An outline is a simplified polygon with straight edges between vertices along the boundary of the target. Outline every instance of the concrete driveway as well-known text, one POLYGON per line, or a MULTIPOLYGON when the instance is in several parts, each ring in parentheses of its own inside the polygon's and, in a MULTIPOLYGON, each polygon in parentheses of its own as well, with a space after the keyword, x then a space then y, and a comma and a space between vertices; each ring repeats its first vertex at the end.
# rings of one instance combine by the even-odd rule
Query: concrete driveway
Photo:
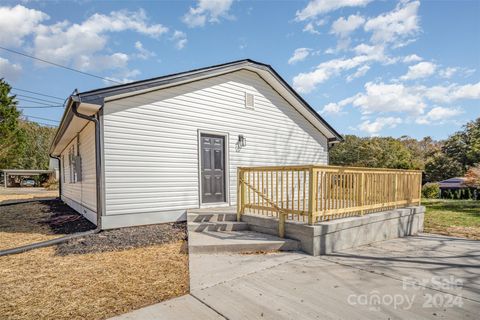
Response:
POLYGON ((326 256, 313 257, 298 253, 284 253, 260 255, 190 255, 191 294, 121 316, 117 319, 417 319, 477 319, 480 312, 480 241, 469 240, 426 234, 417 236, 392 240, 326 256))

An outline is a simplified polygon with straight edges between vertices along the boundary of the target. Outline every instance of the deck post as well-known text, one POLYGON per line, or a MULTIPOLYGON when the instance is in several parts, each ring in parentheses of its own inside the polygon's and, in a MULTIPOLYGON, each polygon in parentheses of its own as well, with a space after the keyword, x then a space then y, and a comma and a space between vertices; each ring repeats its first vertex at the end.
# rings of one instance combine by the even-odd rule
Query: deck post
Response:
POLYGON ((422 205, 421 204, 422 192, 422 174, 420 173, 421 174, 417 174, 419 180, 417 184, 417 185, 419 189, 418 192, 419 190, 418 206, 422 205))
POLYGON ((308 224, 313 226, 314 222, 314 218, 313 216, 315 212, 315 208, 313 207, 316 205, 317 187, 318 189, 317 180, 315 169, 312 165, 309 169, 309 182, 308 186, 309 190, 308 203, 308 224))
POLYGON ((285 213, 281 211, 279 213, 279 236, 280 238, 284 238, 285 236, 285 219, 286 221, 285 213))
POLYGON ((245 171, 240 169, 241 168, 237 168, 237 217, 237 221, 241 221, 241 215, 244 214, 245 208, 245 199, 246 195, 245 180, 245 171))
POLYGON ((398 199, 397 201, 398 185, 398 176, 399 175, 395 174, 394 183, 394 204, 395 202, 394 206, 395 210, 397 207, 397 203, 398 199))
POLYGON ((8 174, 5 170, 4 172, 4 187, 7 188, 7 178, 8 174))
POLYGON ((360 212, 361 215, 364 215, 365 211, 363 208, 365 201, 365 181, 364 174, 362 171, 360 181, 360 186, 359 190, 360 194, 360 201, 359 199, 361 209, 360 212))

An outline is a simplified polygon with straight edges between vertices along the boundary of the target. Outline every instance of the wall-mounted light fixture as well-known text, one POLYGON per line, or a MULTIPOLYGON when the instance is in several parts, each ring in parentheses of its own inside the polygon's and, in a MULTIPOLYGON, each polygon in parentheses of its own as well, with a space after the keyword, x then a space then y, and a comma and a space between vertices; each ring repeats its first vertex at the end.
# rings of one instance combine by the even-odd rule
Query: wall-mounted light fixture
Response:
POLYGON ((239 135, 238 138, 238 146, 244 148, 242 147, 246 147, 246 139, 243 135, 239 135))

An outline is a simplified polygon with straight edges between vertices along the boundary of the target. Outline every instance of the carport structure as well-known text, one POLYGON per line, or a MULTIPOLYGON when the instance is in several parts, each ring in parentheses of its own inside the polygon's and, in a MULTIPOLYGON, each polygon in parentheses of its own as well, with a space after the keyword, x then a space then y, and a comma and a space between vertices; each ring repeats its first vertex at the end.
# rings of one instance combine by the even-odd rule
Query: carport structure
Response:
POLYGON ((6 189, 9 185, 9 178, 15 177, 19 179, 23 177, 28 177, 39 176, 44 174, 51 175, 55 173, 55 171, 53 170, 38 170, 18 169, 4 169, 0 171, 3 173, 3 185, 6 189))

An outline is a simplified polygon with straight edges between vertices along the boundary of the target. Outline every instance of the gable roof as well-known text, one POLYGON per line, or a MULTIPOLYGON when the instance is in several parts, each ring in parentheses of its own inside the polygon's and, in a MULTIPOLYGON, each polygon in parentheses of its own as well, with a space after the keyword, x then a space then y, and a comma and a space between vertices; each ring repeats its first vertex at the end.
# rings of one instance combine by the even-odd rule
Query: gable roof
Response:
POLYGON ((453 178, 447 179, 439 182, 439 187, 442 188, 463 188, 467 186, 465 184, 466 178, 462 177, 455 177, 453 178))
POLYGON ((72 115, 68 116, 70 106, 74 99, 90 104, 103 105, 105 101, 113 100, 169 87, 216 76, 244 69, 255 72, 286 100, 295 107, 319 130, 327 137, 329 142, 332 143, 343 141, 342 136, 315 111, 283 78, 269 65, 249 59, 244 59, 226 63, 158 77, 117 85, 92 90, 73 94, 70 98, 57 133, 52 144, 51 151, 52 152, 65 130, 65 122, 71 121, 72 115))

